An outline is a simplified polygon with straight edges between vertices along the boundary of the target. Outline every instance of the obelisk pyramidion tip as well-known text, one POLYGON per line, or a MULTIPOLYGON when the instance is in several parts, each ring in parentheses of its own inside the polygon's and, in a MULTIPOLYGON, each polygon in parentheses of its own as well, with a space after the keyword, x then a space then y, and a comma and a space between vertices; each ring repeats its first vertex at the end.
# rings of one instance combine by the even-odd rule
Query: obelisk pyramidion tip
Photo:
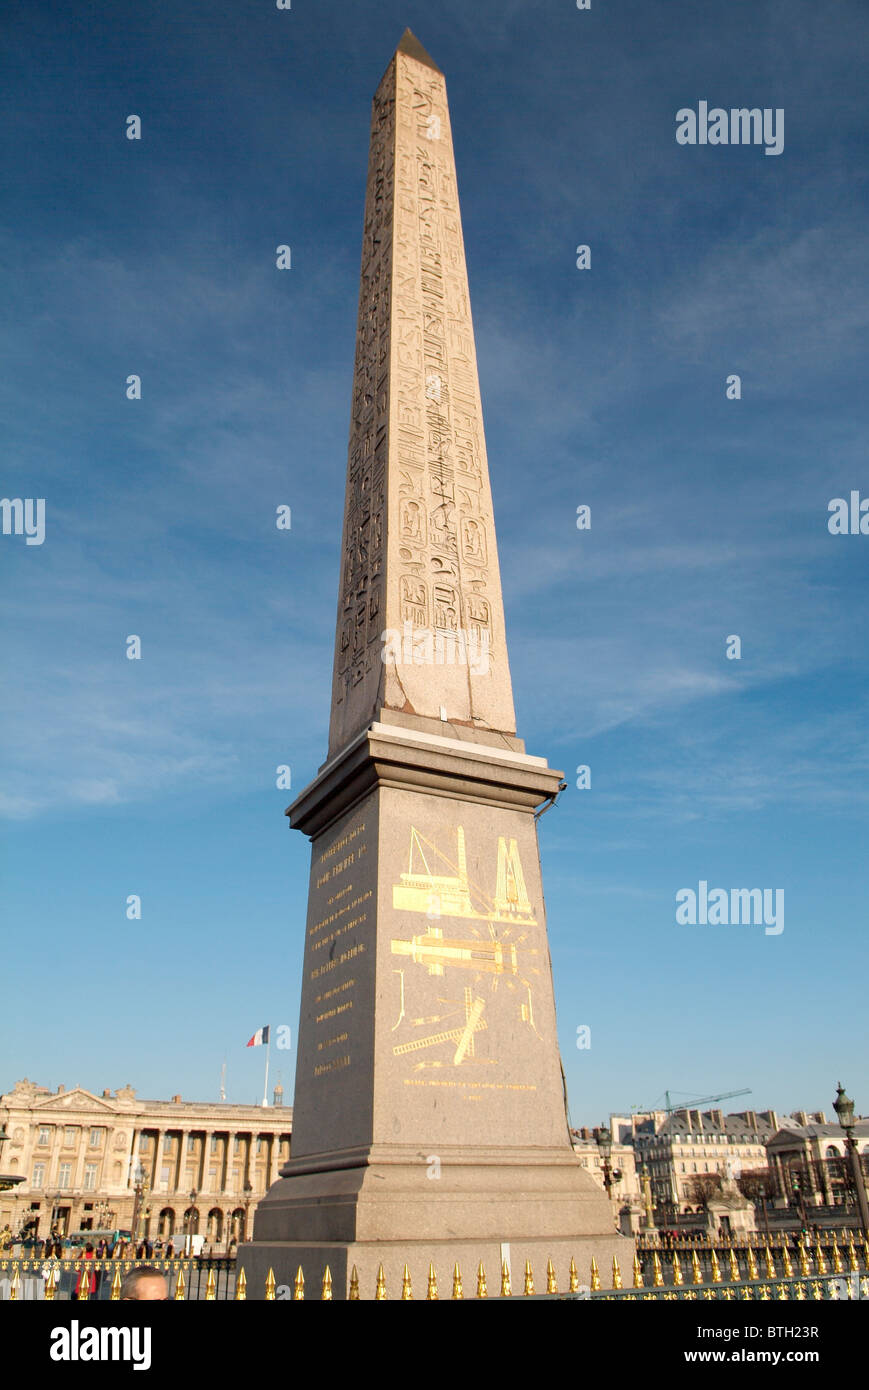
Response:
POLYGON ((437 65, 410 29, 406 28, 396 51, 404 53, 438 72, 442 72, 437 65))

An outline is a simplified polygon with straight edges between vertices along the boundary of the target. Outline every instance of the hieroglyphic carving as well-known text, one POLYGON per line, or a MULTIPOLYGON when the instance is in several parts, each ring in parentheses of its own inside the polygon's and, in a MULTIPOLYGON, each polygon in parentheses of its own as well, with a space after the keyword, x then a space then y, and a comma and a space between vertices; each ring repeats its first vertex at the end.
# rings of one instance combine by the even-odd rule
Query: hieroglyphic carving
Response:
POLYGON ((394 94, 383 84, 374 98, 365 211, 352 414, 349 445, 341 591, 335 661, 333 707, 342 703, 351 687, 357 685, 371 668, 370 647, 382 624, 381 610, 385 561, 385 519, 386 463, 389 403, 389 346, 392 272, 393 156, 395 121, 394 94))
MULTIPOLYGON (((341 595, 336 646, 332 752, 389 699, 383 682, 378 641, 384 629, 406 623, 454 631, 486 631, 497 694, 476 708, 472 679, 455 686, 450 716, 512 732, 512 698, 503 639, 503 617, 472 325, 445 84, 442 75, 399 50, 380 85, 373 104, 349 455, 341 595), (354 700, 343 712, 335 707, 354 700)), ((425 701, 412 676, 391 688, 397 708, 418 710, 425 701)))

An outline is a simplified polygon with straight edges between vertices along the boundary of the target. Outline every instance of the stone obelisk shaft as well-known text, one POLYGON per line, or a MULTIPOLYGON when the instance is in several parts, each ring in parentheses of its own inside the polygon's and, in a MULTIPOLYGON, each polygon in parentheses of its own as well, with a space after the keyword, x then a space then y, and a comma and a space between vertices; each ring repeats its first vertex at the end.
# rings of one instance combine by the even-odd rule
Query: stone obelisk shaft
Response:
POLYGON ((465 737, 494 743, 493 734, 514 735, 515 723, 489 477, 448 106, 444 77, 412 36, 406 35, 381 81, 373 101, 334 670, 329 756, 333 757, 376 718, 423 727, 428 722, 453 725, 465 737))

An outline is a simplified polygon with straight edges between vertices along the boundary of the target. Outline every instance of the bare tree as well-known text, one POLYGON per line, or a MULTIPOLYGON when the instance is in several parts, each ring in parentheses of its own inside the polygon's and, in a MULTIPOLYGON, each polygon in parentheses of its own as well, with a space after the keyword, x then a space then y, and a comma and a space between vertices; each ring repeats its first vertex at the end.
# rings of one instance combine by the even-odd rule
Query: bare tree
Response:
POLYGON ((772 1198, 776 1195, 776 1187, 773 1174, 769 1168, 746 1169, 736 1178, 736 1184, 744 1196, 753 1202, 765 1201, 772 1198))
POLYGON ((686 1184, 687 1199, 695 1205, 706 1209, 709 1201, 721 1188, 721 1177, 719 1173, 705 1173, 692 1176, 686 1184))

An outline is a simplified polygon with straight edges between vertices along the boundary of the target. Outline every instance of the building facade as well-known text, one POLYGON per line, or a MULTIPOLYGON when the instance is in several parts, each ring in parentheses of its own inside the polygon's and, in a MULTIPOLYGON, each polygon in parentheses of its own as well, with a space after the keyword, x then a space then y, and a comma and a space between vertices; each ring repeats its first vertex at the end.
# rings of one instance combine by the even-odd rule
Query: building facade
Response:
POLYGON ((717 1174, 722 1180, 728 1176, 737 1177, 742 1171, 764 1169, 767 1165, 766 1142, 787 1122, 772 1111, 758 1112, 750 1111, 726 1114, 718 1108, 702 1111, 686 1108, 671 1112, 659 1111, 610 1118, 612 1133, 624 1144, 633 1144, 641 1183, 645 1173, 648 1177, 657 1224, 676 1215, 699 1210, 703 1204, 700 1194, 704 1179, 717 1174))
MULTIPOLYGON (((792 1117, 798 1124, 776 1132, 767 1145, 769 1166, 774 1183, 776 1205, 801 1208, 845 1206, 852 1199, 853 1179, 843 1131, 838 1123, 828 1123, 823 1112, 813 1115, 800 1112, 792 1117)), ((856 1119, 854 1136, 865 1180, 869 1175, 869 1119, 856 1119)))
POLYGON ((609 1186, 608 1193, 611 1200, 620 1206, 626 1202, 632 1205, 638 1205, 643 1197, 636 1167, 636 1156, 631 1144, 618 1141, 612 1131, 613 1141, 606 1160, 593 1130, 583 1127, 571 1132, 572 1144, 581 1164, 600 1187, 607 1192, 606 1178, 608 1165, 609 1186))
POLYGON ((178 1240, 188 1232, 201 1235, 215 1252, 243 1240, 251 1225, 251 1210, 277 1177, 290 1152, 292 1109, 283 1107, 282 1087, 275 1087, 273 1106, 239 1105, 217 1102, 140 1100, 130 1086, 97 1095, 81 1088, 50 1090, 23 1079, 0 1098, 0 1122, 8 1133, 2 1156, 3 1173, 24 1180, 0 1196, 0 1230, 9 1225, 14 1236, 28 1228, 43 1239, 54 1229, 63 1235, 77 1230, 126 1229, 151 1239, 178 1240))

